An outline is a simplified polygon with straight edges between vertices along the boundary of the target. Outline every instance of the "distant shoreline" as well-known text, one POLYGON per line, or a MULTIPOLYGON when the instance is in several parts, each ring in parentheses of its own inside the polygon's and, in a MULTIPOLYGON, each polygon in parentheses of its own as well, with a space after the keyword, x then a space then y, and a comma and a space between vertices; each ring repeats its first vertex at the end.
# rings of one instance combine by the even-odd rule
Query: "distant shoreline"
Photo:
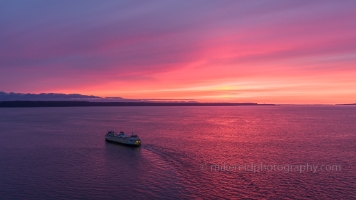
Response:
POLYGON ((84 107, 107 106, 275 106, 275 104, 268 104, 246 103, 208 103, 186 102, 100 102, 78 101, 0 101, 0 107, 84 107))

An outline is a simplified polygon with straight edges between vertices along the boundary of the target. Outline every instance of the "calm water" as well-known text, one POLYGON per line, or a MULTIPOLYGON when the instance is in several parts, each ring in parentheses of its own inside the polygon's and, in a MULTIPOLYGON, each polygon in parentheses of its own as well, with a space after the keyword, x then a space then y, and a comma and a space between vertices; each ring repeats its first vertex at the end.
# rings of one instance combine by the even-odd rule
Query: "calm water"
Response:
POLYGON ((348 106, 277 106, 275 107, 103 107, 73 108, 0 108, 0 199, 127 199, 189 199, 193 198, 216 199, 356 199, 356 107, 348 106), (111 129, 128 132, 133 131, 140 136, 143 143, 141 148, 132 148, 104 142, 104 134, 111 129))

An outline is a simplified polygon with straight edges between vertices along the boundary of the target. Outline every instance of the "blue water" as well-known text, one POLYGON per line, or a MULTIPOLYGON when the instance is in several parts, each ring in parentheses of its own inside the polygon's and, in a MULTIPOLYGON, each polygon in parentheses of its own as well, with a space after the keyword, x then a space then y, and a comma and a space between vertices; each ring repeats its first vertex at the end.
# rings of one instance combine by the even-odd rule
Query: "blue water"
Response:
POLYGON ((0 199, 190 199, 194 198, 213 199, 356 199, 356 106, 273 106, 269 107, 89 107, 67 108, 0 108, 0 199), (131 131, 140 136, 143 144, 140 148, 132 148, 104 142, 104 134, 111 129, 131 133, 131 131), (309 166, 324 167, 323 170, 315 170, 309 166))

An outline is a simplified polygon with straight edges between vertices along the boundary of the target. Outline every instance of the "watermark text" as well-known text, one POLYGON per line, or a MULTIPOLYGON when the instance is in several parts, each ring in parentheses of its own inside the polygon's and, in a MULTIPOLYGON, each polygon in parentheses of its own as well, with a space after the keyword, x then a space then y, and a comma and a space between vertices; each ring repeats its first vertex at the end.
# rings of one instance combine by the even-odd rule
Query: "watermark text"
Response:
POLYGON ((341 171, 341 165, 335 164, 328 164, 316 165, 307 163, 303 164, 267 164, 260 162, 262 163, 236 164, 221 163, 217 164, 202 164, 201 169, 205 171, 218 172, 234 172, 243 171, 256 173, 261 172, 281 172, 288 173, 295 172, 299 173, 310 172, 314 173, 321 172, 330 172, 341 171))

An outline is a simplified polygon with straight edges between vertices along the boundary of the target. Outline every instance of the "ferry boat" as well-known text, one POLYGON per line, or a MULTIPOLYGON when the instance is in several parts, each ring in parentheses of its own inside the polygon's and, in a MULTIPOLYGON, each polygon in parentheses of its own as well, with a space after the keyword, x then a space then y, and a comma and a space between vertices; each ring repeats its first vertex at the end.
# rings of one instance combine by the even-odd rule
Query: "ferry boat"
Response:
POLYGON ((113 131, 108 131, 106 135, 105 136, 106 141, 109 142, 117 143, 130 146, 139 146, 141 145, 141 141, 137 135, 134 135, 132 132, 132 135, 128 135, 126 134, 122 131, 119 132, 121 133, 116 133, 113 131))

